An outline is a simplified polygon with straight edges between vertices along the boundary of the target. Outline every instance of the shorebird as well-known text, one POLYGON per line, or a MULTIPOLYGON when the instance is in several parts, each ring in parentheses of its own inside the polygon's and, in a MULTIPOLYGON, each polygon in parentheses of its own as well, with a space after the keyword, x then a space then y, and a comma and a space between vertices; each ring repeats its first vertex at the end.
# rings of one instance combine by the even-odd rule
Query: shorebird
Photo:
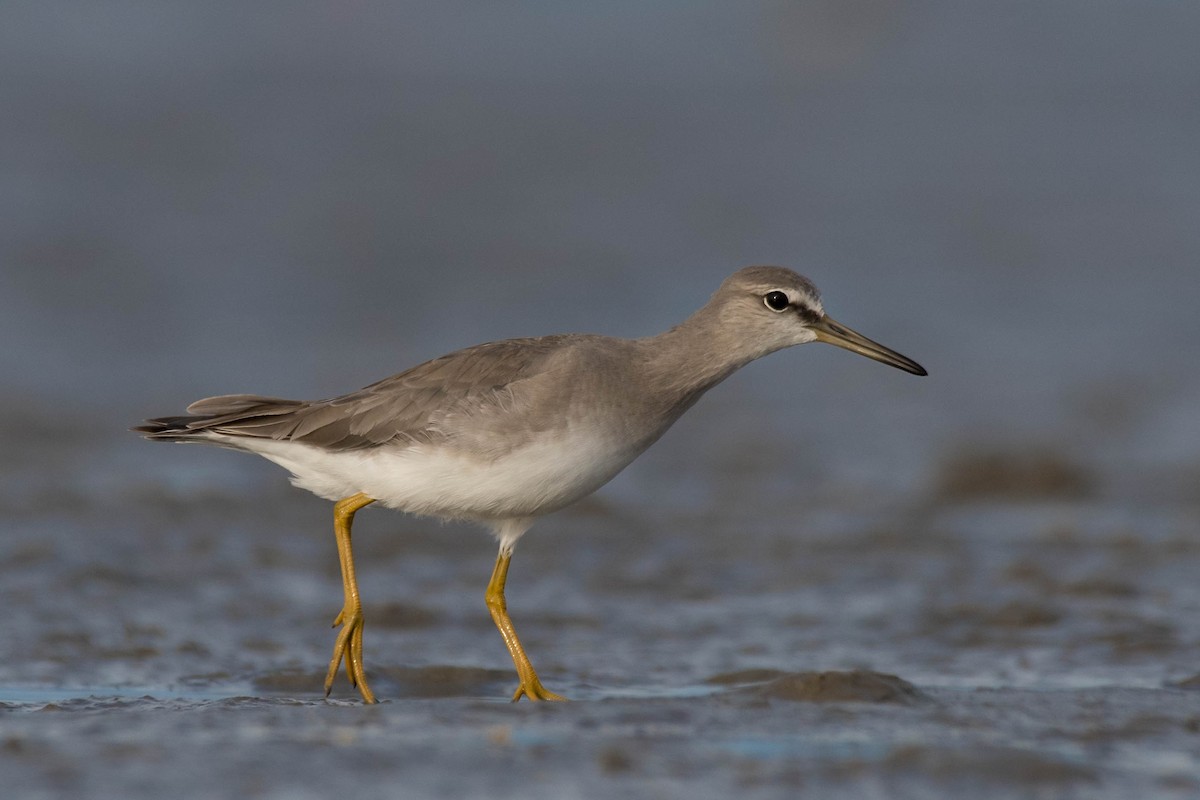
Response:
POLYGON ((816 287, 807 278, 782 267, 757 266, 741 269, 725 280, 704 306, 680 324, 659 335, 634 340, 574 333, 478 344, 437 358, 348 394, 322 400, 300 401, 244 394, 210 397, 189 405, 187 415, 154 418, 133 429, 154 440, 211 444, 258 454, 289 470, 293 484, 334 502, 334 525, 345 600, 332 625, 340 626, 323 686, 328 697, 341 664, 366 703, 376 703, 363 667, 364 618, 350 543, 354 514, 372 502, 420 516, 477 521, 491 530, 500 547, 484 599, 512 657, 519 682, 512 699, 564 700, 542 684, 517 635, 506 606, 505 583, 515 544, 539 517, 569 505, 604 485, 652 444, 708 390, 749 362, 786 347, 817 341, 835 345, 916 375, 928 374, 918 363, 834 321, 826 314, 816 287))

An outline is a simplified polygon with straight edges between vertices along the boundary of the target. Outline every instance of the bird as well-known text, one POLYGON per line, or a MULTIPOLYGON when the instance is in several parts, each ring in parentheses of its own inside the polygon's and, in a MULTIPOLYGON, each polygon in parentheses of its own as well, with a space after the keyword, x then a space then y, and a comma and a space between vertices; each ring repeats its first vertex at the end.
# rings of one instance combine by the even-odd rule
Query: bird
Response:
POLYGON ((149 440, 209 444, 257 454, 289 470, 292 484, 334 502, 334 529, 343 586, 343 604, 332 625, 339 629, 323 685, 328 698, 342 663, 349 681, 366 704, 378 702, 367 681, 363 657, 364 614, 356 576, 351 534, 356 511, 375 503, 420 517, 474 521, 489 529, 499 545, 496 562, 485 592, 485 602, 512 658, 519 682, 511 700, 556 701, 567 699, 543 687, 508 614, 505 587, 515 545, 538 518, 567 506, 599 489, 659 439, 707 391, 750 362, 785 348, 812 342, 828 343, 918 376, 928 375, 923 366, 835 321, 826 313, 818 290, 809 279, 785 267, 751 265, 729 275, 700 309, 662 334, 632 339, 589 334, 561 334, 496 341, 463 348, 343 395, 310 402, 247 394, 215 396, 191 403, 184 415, 153 418, 133 429, 149 440))

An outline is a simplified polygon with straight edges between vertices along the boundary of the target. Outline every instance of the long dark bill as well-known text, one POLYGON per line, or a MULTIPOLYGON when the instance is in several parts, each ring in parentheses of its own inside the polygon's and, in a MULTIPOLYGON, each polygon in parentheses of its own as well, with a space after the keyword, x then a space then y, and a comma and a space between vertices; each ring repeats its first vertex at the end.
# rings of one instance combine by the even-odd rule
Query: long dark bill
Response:
POLYGON ((816 334, 817 340, 835 345, 918 376, 924 376, 929 374, 920 364, 888 348, 825 316, 809 326, 816 334))

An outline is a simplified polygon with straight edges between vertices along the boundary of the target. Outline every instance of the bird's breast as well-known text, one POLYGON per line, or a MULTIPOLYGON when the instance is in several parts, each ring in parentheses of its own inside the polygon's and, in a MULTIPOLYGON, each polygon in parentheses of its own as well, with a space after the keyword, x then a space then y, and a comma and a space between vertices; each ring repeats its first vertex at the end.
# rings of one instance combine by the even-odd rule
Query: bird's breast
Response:
POLYGON ((499 455, 436 445, 415 445, 401 449, 383 448, 358 455, 368 461, 361 490, 387 505, 413 513, 448 518, 498 519, 539 516, 559 509, 595 491, 622 470, 645 448, 596 426, 578 425, 535 436, 499 455))

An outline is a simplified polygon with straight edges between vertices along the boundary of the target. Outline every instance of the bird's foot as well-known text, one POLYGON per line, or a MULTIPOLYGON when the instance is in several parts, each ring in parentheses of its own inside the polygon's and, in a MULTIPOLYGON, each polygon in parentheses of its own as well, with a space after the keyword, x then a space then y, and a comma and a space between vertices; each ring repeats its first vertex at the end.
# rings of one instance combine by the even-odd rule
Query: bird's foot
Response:
POLYGON ((347 676, 352 686, 358 689, 365 703, 372 704, 377 702, 367 682, 363 664, 363 636, 364 618, 360 607, 345 606, 332 623, 334 627, 342 626, 337 637, 324 685, 326 697, 330 694, 332 686, 341 662, 345 660, 347 676))
POLYGON ((512 698, 512 702, 516 702, 523 696, 527 697, 532 701, 544 701, 566 702, 567 698, 546 689, 541 683, 536 674, 528 676, 521 676, 521 681, 512 698))

